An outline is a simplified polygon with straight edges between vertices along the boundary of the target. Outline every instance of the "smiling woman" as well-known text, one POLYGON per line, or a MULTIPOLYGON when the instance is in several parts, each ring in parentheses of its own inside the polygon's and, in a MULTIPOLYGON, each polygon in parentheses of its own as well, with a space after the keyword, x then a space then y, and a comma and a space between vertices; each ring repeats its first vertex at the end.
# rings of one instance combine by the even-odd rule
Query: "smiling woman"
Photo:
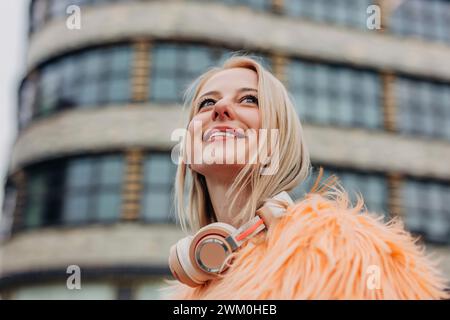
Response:
MULTIPOLYGON (((198 164, 190 164, 191 169, 203 176, 208 189, 213 195, 211 199, 215 214, 218 219, 227 223, 237 225, 233 220, 237 216, 225 211, 229 206, 224 206, 227 188, 245 164, 234 163, 234 152, 229 148, 239 147, 234 144, 224 143, 226 136, 219 138, 221 134, 251 129, 260 130, 260 111, 258 103, 258 98, 254 95, 257 90, 257 74, 249 69, 239 67, 225 70, 212 76, 205 84, 201 91, 200 97, 195 104, 197 109, 188 127, 192 131, 194 120, 201 123, 205 137, 203 145, 199 145, 199 141, 192 141, 193 151, 202 154, 209 147, 209 153, 222 154, 225 159, 217 163, 210 164, 205 161, 198 164)), ((247 142, 244 147, 241 143, 241 148, 245 148, 246 156, 250 147, 247 142)), ((238 141, 245 142, 245 136, 238 141)), ((232 134, 232 138, 238 137, 232 134)))
POLYGON ((366 210, 361 196, 354 207, 347 193, 333 177, 320 184, 322 170, 313 188, 303 198, 293 201, 287 193, 306 180, 310 169, 310 160, 303 136, 302 126, 284 85, 255 60, 249 57, 235 56, 226 61, 223 66, 211 69, 198 78, 189 89, 186 96, 190 114, 188 128, 178 167, 175 185, 178 215, 183 229, 191 234, 177 242, 170 250, 169 266, 177 281, 163 290, 168 298, 185 299, 436 299, 449 297, 445 291, 446 284, 433 262, 429 260, 398 219, 384 224, 382 216, 376 216, 366 210), (189 162, 189 156, 210 153, 219 154, 216 162, 189 162), (234 162, 234 149, 240 147, 244 150, 246 162, 234 162), (276 170, 264 175, 264 167, 271 162, 277 162, 276 170), (278 133, 268 140, 259 130, 274 130, 278 133), (257 149, 251 147, 255 140, 249 139, 248 131, 257 132, 257 149), (193 133, 198 123, 201 135, 193 133), (186 207, 184 201, 186 191, 188 195, 186 207), (262 155, 256 162, 248 161, 262 155))
MULTIPOLYGON (((290 99, 282 83, 255 61, 248 58, 236 58, 226 61, 223 69, 213 69, 203 75, 195 82, 187 94, 194 97, 188 104, 191 110, 188 128, 190 140, 186 147, 186 158, 201 154, 204 160, 211 153, 224 155, 222 161, 210 163, 188 163, 194 181, 193 185, 201 188, 203 192, 195 191, 196 194, 209 194, 208 206, 201 200, 191 202, 192 208, 188 210, 189 224, 196 229, 218 220, 237 226, 250 219, 258 207, 262 205, 262 200, 282 191, 291 189, 307 178, 310 163, 308 152, 303 142, 303 135, 300 122, 290 99), (202 139, 210 136, 214 131, 244 133, 244 139, 237 139, 236 144, 226 143, 225 139, 210 141, 202 139), (276 162, 281 169, 274 175, 261 175, 262 167, 270 161, 276 162), (261 129, 277 131, 278 135, 275 140, 267 141, 267 135, 259 135, 261 129), (234 156, 244 149, 246 162, 235 161, 234 156), (288 152, 289 142, 294 136, 299 147, 288 152), (198 136, 194 132, 194 127, 200 123, 202 135, 198 136), (251 139, 251 133, 256 133, 256 139, 251 139), (255 163, 254 157, 260 157, 259 162, 255 163), (267 149, 273 149, 271 154, 267 153, 267 149), (257 154, 252 153, 257 149, 257 154)), ((179 213, 184 212, 182 199, 178 197, 179 213)), ((184 177, 183 167, 179 167, 179 174, 184 177)))

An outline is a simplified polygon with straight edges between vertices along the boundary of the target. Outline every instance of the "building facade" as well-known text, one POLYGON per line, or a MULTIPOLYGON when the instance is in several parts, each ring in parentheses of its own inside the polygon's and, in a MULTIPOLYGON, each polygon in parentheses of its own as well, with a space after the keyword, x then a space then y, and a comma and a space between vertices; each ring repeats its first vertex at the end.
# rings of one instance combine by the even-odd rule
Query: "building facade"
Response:
MULTIPOLYGON (((430 252, 436 252, 442 259, 441 266, 450 277, 450 0, 385 1, 381 0, 218 0, 214 1, 196 0, 35 0, 30 2, 27 69, 18 91, 18 135, 12 151, 5 189, 0 250, 0 293, 5 299, 39 298, 155 299, 159 296, 157 289, 169 275, 167 258, 170 246, 183 236, 176 221, 172 200, 173 182, 176 169, 169 154, 177 142, 170 139, 173 129, 185 127, 187 112, 181 108, 183 90, 198 75, 238 50, 259 55, 263 62, 290 90, 302 123, 314 167, 323 166, 327 174, 336 173, 348 189, 362 193, 369 210, 390 217, 401 216, 410 231, 422 238, 430 252), (68 266, 77 265, 81 271, 81 290, 68 290, 68 266), (81 29, 67 27, 71 4, 80 7, 81 29), (380 28, 370 29, 367 23, 369 17, 380 18, 380 28)), ((290 193, 299 199, 310 184, 309 180, 290 193)))

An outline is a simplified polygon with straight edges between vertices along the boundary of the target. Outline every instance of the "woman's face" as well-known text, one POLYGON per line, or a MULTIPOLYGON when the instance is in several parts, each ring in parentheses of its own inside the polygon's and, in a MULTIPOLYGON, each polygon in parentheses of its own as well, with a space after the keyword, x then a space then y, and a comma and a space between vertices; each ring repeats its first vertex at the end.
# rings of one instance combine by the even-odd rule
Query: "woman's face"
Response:
POLYGON ((205 83, 194 101, 195 113, 188 127, 191 140, 191 159, 190 164, 192 169, 205 176, 213 176, 217 178, 234 177, 249 160, 249 150, 254 150, 257 143, 258 131, 260 127, 260 112, 258 104, 257 75, 254 71, 244 68, 233 68, 218 72, 205 83))

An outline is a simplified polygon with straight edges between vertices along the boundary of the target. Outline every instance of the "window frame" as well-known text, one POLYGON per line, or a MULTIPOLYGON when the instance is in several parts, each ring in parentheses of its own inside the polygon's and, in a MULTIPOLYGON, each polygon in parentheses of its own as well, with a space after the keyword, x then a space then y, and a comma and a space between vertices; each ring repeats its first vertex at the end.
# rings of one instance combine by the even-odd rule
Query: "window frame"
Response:
POLYGON ((340 63, 325 62, 298 57, 289 57, 287 77, 288 89, 295 101, 293 101, 297 112, 304 122, 320 125, 329 125, 350 128, 362 128, 366 130, 384 130, 382 90, 382 80, 379 72, 369 68, 358 68, 340 63), (342 112, 333 111, 337 97, 351 112, 342 117, 342 112), (347 79, 346 83, 351 86, 345 90, 336 86, 343 83, 342 78, 347 79), (294 72, 303 72, 307 75, 294 77, 294 72), (365 89, 372 95, 368 96, 361 92, 361 88, 365 89), (369 84, 379 83, 373 91, 369 84), (357 114, 370 115, 370 118, 364 117, 357 117, 357 114), (322 70, 322 81, 317 77, 321 74, 316 70, 322 70), (335 98, 331 96, 330 92, 335 92, 335 98), (374 123, 373 119, 375 113, 377 117, 374 123), (340 78, 337 83, 335 78, 340 78), (372 104, 377 101, 377 105, 372 104), (321 109, 323 113, 318 113, 321 109), (357 100, 361 100, 359 104, 357 100), (307 105, 310 103, 315 105, 307 105))
POLYGON ((152 157, 168 157, 167 160, 171 159, 171 153, 169 152, 155 150, 146 153, 142 163, 142 187, 140 195, 140 212, 139 214, 140 220, 146 223, 157 224, 173 224, 177 223, 177 218, 176 209, 173 205, 174 187, 176 171, 177 171, 177 165, 173 163, 167 163, 171 176, 163 184, 159 181, 155 182, 149 181, 146 177, 152 177, 151 173, 148 173, 150 162, 152 161, 152 157), (147 200, 146 195, 151 194, 153 190, 161 191, 164 187, 165 193, 169 195, 167 199, 168 203, 168 215, 164 218, 160 218, 161 214, 158 214, 158 218, 150 217, 145 211, 147 210, 146 203, 147 200))
POLYGON ((106 153, 81 155, 61 158, 57 158, 33 164, 24 169, 27 178, 23 216, 21 224, 17 226, 17 231, 25 231, 50 227, 73 227, 96 224, 110 224, 119 222, 122 218, 121 213, 121 208, 123 203, 122 192, 125 177, 126 163, 125 155, 120 152, 112 152, 104 152, 106 153), (64 219, 64 215, 65 203, 67 203, 70 189, 68 180, 69 168, 70 164, 80 159, 85 159, 94 163, 94 166, 98 169, 101 163, 109 157, 115 157, 121 161, 121 167, 120 180, 116 181, 114 185, 120 206, 116 217, 110 219, 100 218, 97 207, 102 195, 107 191, 111 191, 111 185, 105 186, 96 183, 92 184, 93 181, 97 181, 98 176, 101 174, 99 170, 93 170, 93 174, 90 178, 90 183, 87 189, 88 199, 91 203, 86 219, 78 221, 69 221, 64 219), (40 218, 38 225, 27 225, 26 221, 30 213, 31 200, 34 196, 40 204, 40 218), (31 186, 31 180, 38 175, 42 176, 44 186, 45 190, 38 190, 37 194, 30 190, 31 186))

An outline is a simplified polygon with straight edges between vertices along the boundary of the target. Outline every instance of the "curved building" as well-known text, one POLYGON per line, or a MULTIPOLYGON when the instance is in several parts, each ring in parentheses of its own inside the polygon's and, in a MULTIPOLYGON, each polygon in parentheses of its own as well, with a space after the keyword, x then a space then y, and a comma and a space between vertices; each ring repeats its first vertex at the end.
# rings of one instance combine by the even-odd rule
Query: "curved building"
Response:
MULTIPOLYGON (((172 130, 183 127, 187 114, 181 107, 182 94, 187 84, 206 69, 238 50, 258 54, 264 62, 289 88, 303 123, 314 166, 323 165, 327 173, 337 173, 346 187, 363 193, 369 210, 386 214, 386 218, 401 215, 410 231, 422 237, 430 251, 435 251, 443 258, 442 266, 450 277, 450 66, 450 2, 446 0, 412 0, 408 1, 358 0, 329 1, 321 0, 175 0, 167 1, 145 0, 35 0, 30 2, 27 68, 18 92, 18 135, 12 151, 5 189, 0 250, 0 294, 7 299, 36 298, 158 299, 156 289, 169 274, 166 260, 170 246, 182 235, 171 204, 175 167, 169 154, 177 142, 170 139, 172 130), (81 269, 81 290, 69 289, 73 264, 81 269), (74 15, 71 5, 80 7, 80 29, 68 28, 68 20, 74 15), (369 17, 380 18, 380 28, 370 29, 369 17)), ((291 193, 300 197, 306 189, 307 182, 291 193)))

